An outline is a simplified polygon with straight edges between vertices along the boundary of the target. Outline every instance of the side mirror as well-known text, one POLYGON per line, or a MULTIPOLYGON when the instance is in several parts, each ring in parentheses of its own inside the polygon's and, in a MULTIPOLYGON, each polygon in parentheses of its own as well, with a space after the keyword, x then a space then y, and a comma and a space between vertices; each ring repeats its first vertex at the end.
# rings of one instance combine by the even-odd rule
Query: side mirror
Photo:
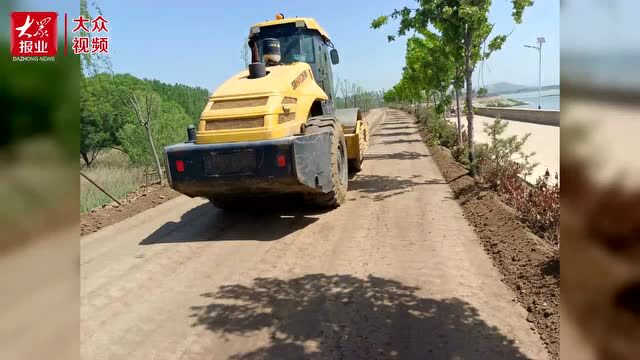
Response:
POLYGON ((339 58, 338 53, 336 49, 331 49, 330 52, 330 56, 332 64, 335 65, 339 63, 339 58))

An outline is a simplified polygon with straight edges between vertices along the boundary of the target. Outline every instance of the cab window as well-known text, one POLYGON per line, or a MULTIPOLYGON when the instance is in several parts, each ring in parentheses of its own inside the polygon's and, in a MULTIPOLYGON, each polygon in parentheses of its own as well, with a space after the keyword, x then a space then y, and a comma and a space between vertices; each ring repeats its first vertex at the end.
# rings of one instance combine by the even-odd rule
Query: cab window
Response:
POLYGON ((278 26, 268 26, 260 28, 260 32, 256 34, 254 38, 258 47, 260 57, 262 60, 262 39, 269 38, 275 38, 280 41, 281 63, 286 64, 297 62, 315 63, 316 59, 314 49, 315 42, 314 37, 314 33, 310 30, 301 28, 297 28, 294 24, 283 24, 278 26))

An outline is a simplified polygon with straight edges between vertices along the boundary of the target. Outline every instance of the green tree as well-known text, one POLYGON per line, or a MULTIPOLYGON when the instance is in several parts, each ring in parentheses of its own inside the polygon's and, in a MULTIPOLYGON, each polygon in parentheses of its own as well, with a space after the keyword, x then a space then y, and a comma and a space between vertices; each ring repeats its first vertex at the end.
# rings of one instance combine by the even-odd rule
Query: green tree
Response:
POLYGON ((209 97, 209 90, 199 87, 193 87, 181 84, 168 84, 161 82, 158 80, 150 80, 144 79, 143 82, 149 85, 150 90, 160 95, 163 101, 173 101, 180 105, 189 116, 194 124, 199 120, 201 113, 207 102, 209 97))
MULTIPOLYGON (((181 107, 189 118, 191 124, 196 124, 208 98, 208 93, 206 89, 179 84, 170 85, 156 80, 139 79, 129 74, 121 74, 99 73, 81 79, 80 91, 81 123, 81 144, 80 153, 85 165, 90 166, 100 152, 107 148, 116 148, 126 152, 117 133, 127 124, 137 121, 128 107, 122 105, 128 102, 129 94, 139 91, 146 92, 152 91, 159 95, 162 103, 171 102, 181 107)), ((184 131, 180 131, 181 136, 184 131)))
MULTIPOLYGON (((406 7, 394 11, 389 15, 384 15, 372 21, 372 28, 379 28, 388 22, 389 17, 400 20, 397 36, 403 36, 412 30, 424 34, 434 31, 448 48, 455 49, 462 47, 464 69, 463 73, 466 85, 466 103, 469 140, 468 144, 470 161, 471 175, 476 176, 476 166, 473 133, 473 122, 474 118, 471 93, 473 68, 480 59, 486 58, 493 52, 500 49, 506 40, 507 35, 499 35, 488 41, 488 51, 482 54, 481 47, 491 33, 493 26, 488 20, 488 16, 491 0, 416 0, 418 7, 413 9, 406 7)), ((533 0, 512 0, 512 18, 517 23, 521 23, 524 9, 533 4, 533 0)), ((395 40, 395 35, 389 35, 387 40, 391 41, 395 40)))
POLYGON ((539 163, 530 161, 532 157, 535 156, 535 152, 528 153, 524 151, 524 146, 531 134, 527 133, 520 137, 515 135, 504 137, 504 132, 509 124, 498 116, 493 123, 484 123, 484 132, 489 136, 489 143, 481 145, 481 159, 483 176, 491 185, 497 189, 500 184, 502 178, 509 172, 505 170, 509 167, 515 169, 516 174, 525 177, 530 176, 539 163))
POLYGON ((478 89, 477 94, 478 97, 483 97, 487 95, 488 93, 488 92, 487 88, 483 87, 482 87, 478 89))
MULTIPOLYGON (((172 101, 164 101, 159 105, 159 109, 150 125, 154 147, 161 149, 166 146, 185 141, 185 128, 192 123, 191 119, 177 103, 172 101)), ((133 164, 147 167, 152 166, 158 166, 155 163, 155 157, 150 150, 150 143, 145 127, 134 123, 127 123, 118 133, 118 138, 133 164)), ((139 98, 145 95, 138 95, 139 98)))
POLYGON ((90 166, 101 151, 107 148, 120 148, 117 132, 126 124, 133 121, 131 114, 123 105, 125 98, 126 90, 143 88, 136 77, 128 76, 123 79, 119 76, 113 76, 108 73, 102 73, 88 77, 82 77, 80 85, 80 154, 86 166, 90 166))
POLYGON ((444 116, 451 99, 447 91, 455 77, 455 68, 456 64, 453 49, 447 47, 445 43, 435 34, 431 32, 424 32, 422 37, 414 36, 407 40, 407 46, 406 65, 404 70, 404 74, 410 84, 417 84, 419 89, 431 92, 434 103, 434 107, 437 114, 444 116))
POLYGON ((152 92, 145 92, 139 91, 137 92, 132 92, 127 96, 126 104, 135 117, 139 126, 144 129, 149 145, 159 176, 161 184, 163 183, 162 170, 156 149, 152 130, 155 126, 151 124, 160 123, 159 116, 161 101, 159 96, 152 92))

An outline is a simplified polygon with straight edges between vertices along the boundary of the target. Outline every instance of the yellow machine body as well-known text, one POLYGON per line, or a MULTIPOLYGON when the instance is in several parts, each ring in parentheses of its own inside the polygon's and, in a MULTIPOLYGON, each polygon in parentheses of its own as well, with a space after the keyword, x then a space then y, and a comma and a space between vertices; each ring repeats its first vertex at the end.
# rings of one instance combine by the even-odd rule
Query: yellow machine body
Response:
POLYGON ((307 63, 299 62, 287 65, 272 66, 267 69, 267 75, 257 79, 248 79, 248 70, 243 71, 227 80, 214 92, 201 115, 196 141, 197 144, 203 144, 277 139, 300 133, 302 124, 308 119, 312 103, 317 100, 327 100, 327 96, 314 80, 310 67, 307 63))
POLYGON ((306 28, 318 31, 321 35, 327 39, 331 39, 328 34, 319 24, 315 19, 306 17, 297 17, 293 18, 285 18, 266 21, 255 24, 252 28, 257 28, 269 26, 274 26, 291 23, 302 22, 304 23, 306 28))
MULTIPOLYGON (((301 127, 311 115, 311 108, 314 101, 328 100, 328 96, 315 80, 309 64, 301 62, 291 64, 268 67, 266 76, 256 79, 249 79, 249 70, 244 70, 225 81, 219 88, 214 91, 201 115, 195 144, 209 144, 277 139, 301 133, 301 127)), ((359 114, 355 128, 344 128, 349 160, 354 160, 363 154, 368 142, 368 129, 359 114)), ((306 28, 316 30, 328 40, 329 34, 312 18, 302 18, 298 17, 272 20, 255 24, 251 29, 291 23, 304 22, 306 28)))
MULTIPOLYGON (((201 114, 194 140, 191 133, 187 142, 168 146, 164 148, 169 183, 173 189, 193 197, 199 196, 208 198, 217 206, 227 208, 242 203, 240 199, 256 199, 279 194, 301 194, 324 206, 337 206, 345 200, 347 181, 346 171, 359 171, 368 141, 368 128, 358 109, 333 109, 330 65, 339 61, 327 34, 313 18, 284 18, 280 16, 275 20, 259 23, 251 28, 249 43, 256 45, 251 35, 301 29, 299 48, 288 48, 302 51, 304 36, 311 36, 315 45, 304 49, 314 51, 315 61, 303 62, 295 57, 273 63, 257 60, 257 47, 252 48, 253 74, 248 68, 229 78, 212 93, 201 114), (320 47, 314 42, 320 38, 320 47)), ((263 40, 273 39, 264 35, 263 40)))

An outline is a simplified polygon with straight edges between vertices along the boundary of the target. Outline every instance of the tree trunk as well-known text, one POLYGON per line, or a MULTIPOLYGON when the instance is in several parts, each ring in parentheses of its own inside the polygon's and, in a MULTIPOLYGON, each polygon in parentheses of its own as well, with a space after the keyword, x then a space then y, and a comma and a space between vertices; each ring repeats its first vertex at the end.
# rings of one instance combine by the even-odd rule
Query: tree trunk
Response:
POLYGON ((445 101, 444 99, 446 98, 446 94, 443 90, 440 95, 443 102, 445 106, 443 108, 443 119, 446 124, 447 120, 448 105, 445 101))
POLYGON ((156 150, 155 145, 153 141, 151 132, 150 125, 146 125, 145 128, 148 138, 153 154, 155 161, 157 169, 159 175, 160 183, 162 186, 164 183, 164 179, 162 175, 162 169, 156 150))
POLYGON ((456 99, 456 103, 457 107, 456 108, 457 118, 458 138, 458 145, 462 145, 462 130, 461 125, 460 104, 460 89, 456 87, 455 89, 456 99))
POLYGON ((472 34, 468 27, 465 27, 464 48, 464 54, 466 89, 467 128, 468 134, 468 144, 470 167, 470 175, 475 178, 477 172, 476 169, 475 157, 474 138, 474 128, 473 124, 474 116, 472 104, 472 76, 473 70, 471 66, 471 58, 472 34))
POLYGON ((83 159, 83 160, 85 163, 86 167, 90 167, 90 166, 92 162, 89 158, 87 153, 82 153, 81 151, 81 155, 83 159))

